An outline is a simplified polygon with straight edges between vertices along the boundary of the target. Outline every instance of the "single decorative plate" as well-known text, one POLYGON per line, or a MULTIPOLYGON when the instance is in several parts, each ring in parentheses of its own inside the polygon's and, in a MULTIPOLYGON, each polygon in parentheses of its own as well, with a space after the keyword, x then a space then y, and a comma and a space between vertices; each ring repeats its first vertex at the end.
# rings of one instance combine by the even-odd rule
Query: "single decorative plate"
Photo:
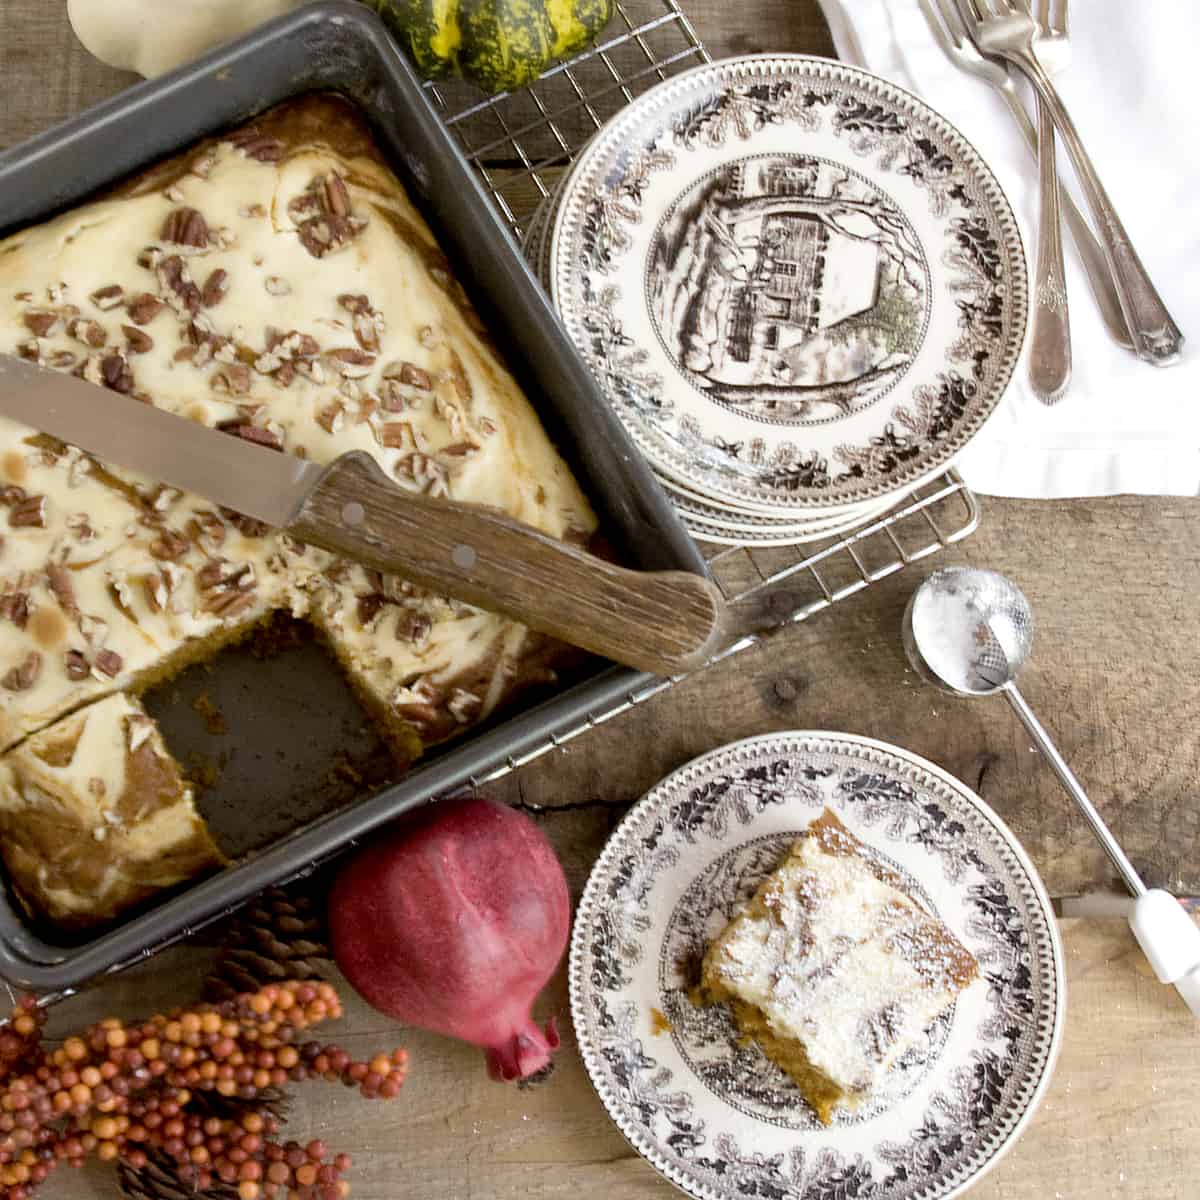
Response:
POLYGON ((943 1200, 959 1194, 997 1161, 1027 1124, 1049 1081, 1060 1041, 1065 1002, 1062 952, 1048 898, 1026 854, 990 808, 957 780, 920 758, 882 743, 853 735, 798 732, 754 737, 699 758, 668 777, 636 805, 615 832, 593 870, 576 916, 570 954, 571 1009, 583 1061, 607 1110, 634 1148, 680 1189, 703 1200, 943 1200), (913 895, 948 924, 979 961, 982 975, 928 1031, 928 1042, 893 1069, 881 1096, 821 1127, 789 1079, 752 1045, 742 1045, 724 1006, 696 1008, 686 995, 704 948, 775 865, 791 841, 826 807, 908 882, 913 895))
POLYGON ((1023 247, 1010 207, 990 170, 956 129, 911 94, 867 72, 827 60, 798 56, 755 56, 705 65, 660 84, 622 112, 592 140, 572 171, 554 220, 550 249, 550 290, 567 328, 601 380, 612 403, 655 468, 713 502, 776 516, 780 510, 828 509, 885 496, 943 471, 995 408, 1014 369, 1026 324, 1027 274, 1023 247))

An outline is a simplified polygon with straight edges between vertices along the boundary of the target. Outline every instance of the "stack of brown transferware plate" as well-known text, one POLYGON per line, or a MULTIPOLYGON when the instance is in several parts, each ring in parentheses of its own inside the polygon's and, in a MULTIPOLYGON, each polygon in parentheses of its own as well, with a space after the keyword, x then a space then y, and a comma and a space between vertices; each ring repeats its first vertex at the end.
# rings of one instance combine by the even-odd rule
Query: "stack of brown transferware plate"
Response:
POLYGON ((1012 212, 990 170, 955 128, 912 95, 873 75, 832 61, 801 56, 753 56, 705 65, 662 83, 634 102, 597 134, 534 217, 525 237, 526 253, 609 399, 696 538, 721 544, 784 545, 838 536, 887 512, 917 487, 945 471, 995 408, 1012 373, 1025 333, 1027 276, 1023 247, 1012 212))

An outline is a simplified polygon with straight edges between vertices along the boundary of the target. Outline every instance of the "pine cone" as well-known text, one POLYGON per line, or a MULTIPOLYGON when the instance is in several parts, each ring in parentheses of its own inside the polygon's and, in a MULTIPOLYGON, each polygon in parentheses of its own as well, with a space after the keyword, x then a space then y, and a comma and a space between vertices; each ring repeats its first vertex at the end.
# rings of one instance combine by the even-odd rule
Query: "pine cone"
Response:
POLYGON ((198 1088, 192 1091, 188 1109, 222 1119, 239 1120, 246 1112, 252 1111, 264 1116, 272 1116, 281 1123, 286 1121, 290 1108, 290 1098, 286 1092, 276 1087, 267 1087, 257 1091, 253 1099, 245 1100, 237 1096, 225 1097, 215 1090, 198 1088))
POLYGON ((144 1168, 135 1168, 123 1159, 118 1159, 117 1176, 122 1195, 132 1200, 238 1200, 238 1189, 217 1179, 209 1189, 198 1191, 193 1184, 181 1181, 176 1173, 174 1162, 158 1149, 147 1149, 148 1161, 144 1168))
POLYGON ((213 968, 205 982, 205 996, 216 1003, 240 994, 256 990, 267 984, 288 980, 311 981, 327 978, 330 953, 322 903, 307 895, 295 894, 280 888, 270 888, 234 915, 227 927, 213 968))

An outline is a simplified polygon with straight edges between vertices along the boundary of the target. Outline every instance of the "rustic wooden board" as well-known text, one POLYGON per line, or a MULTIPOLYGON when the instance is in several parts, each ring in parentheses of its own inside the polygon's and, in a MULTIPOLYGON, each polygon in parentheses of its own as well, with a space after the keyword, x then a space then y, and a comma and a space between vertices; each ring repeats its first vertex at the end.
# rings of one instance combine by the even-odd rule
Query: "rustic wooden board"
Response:
MULTIPOLYGON (((1182 891, 1200 891, 1200 806, 1193 794, 1199 748, 1187 737, 1200 683, 1200 659, 1190 599, 1200 588, 1200 502, 1149 498, 1122 498, 1049 504, 994 500, 986 502, 982 529, 951 557, 1004 569, 1017 577, 1034 603, 1040 631, 1025 683, 1028 694, 1131 854, 1152 880, 1182 891)), ((903 661, 897 635, 899 615, 918 574, 909 571, 653 701, 639 713, 591 733, 497 789, 506 798, 541 805, 580 803, 622 807, 687 758, 737 737, 790 726, 842 729, 893 740, 940 763, 982 791, 1015 827, 1057 895, 1111 882, 1112 871, 1000 700, 963 702, 920 688, 903 661)), ((0 12, 0 70, 5 102, 0 112, 0 145, 9 144, 125 86, 133 77, 102 67, 73 42, 63 7, 29 0, 7 0, 0 12)), ((687 6, 698 33, 715 55, 772 49, 828 53, 832 50, 815 0, 693 0, 687 6)))
MULTIPOLYGON (((299 1087, 288 1133, 302 1141, 315 1135, 355 1157, 351 1178, 356 1200, 561 1200, 604 1195, 607 1200, 665 1200, 678 1193, 633 1153, 609 1119, 586 1078, 566 1013, 565 983, 561 971, 539 1006, 539 1015, 561 1014, 564 1044, 555 1074, 544 1084, 526 1091, 489 1082, 480 1052, 470 1047, 397 1026, 351 999, 346 1019, 327 1033, 358 1056, 404 1043, 413 1063, 403 1095, 390 1105, 369 1102, 329 1084, 299 1087)), ((1070 999, 1063 1049, 1050 1091, 1027 1133, 1004 1160, 971 1193, 973 1200, 1092 1200, 1133 1197, 1142 1200, 1193 1200, 1200 1163, 1200 1145, 1194 1137, 1194 1083, 1200 1068, 1200 1046, 1195 1023, 1172 990, 1152 979, 1123 921, 1067 920, 1060 923, 1065 945, 1070 999)), ((194 993, 203 967, 195 952, 176 950, 58 1009, 49 1030, 60 1033, 113 1012, 128 1014, 164 1008, 194 993)), ((61 1200, 107 1200, 116 1193, 109 1169, 93 1163, 82 1174, 64 1173, 45 1192, 61 1200)), ((561 814, 547 822, 562 850, 582 841, 593 854, 604 836, 602 826, 577 814, 561 814)))

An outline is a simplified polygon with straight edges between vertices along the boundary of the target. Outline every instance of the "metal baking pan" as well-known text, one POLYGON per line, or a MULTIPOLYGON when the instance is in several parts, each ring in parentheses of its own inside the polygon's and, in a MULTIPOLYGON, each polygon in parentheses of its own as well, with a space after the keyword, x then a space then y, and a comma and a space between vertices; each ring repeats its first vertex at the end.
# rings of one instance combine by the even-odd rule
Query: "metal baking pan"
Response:
MULTIPOLYGON (((707 570, 701 556, 560 326, 546 298, 410 68, 375 15, 354 0, 330 0, 301 8, 163 78, 143 83, 0 156, 0 236, 51 216, 117 180, 298 94, 327 89, 352 99, 368 120, 381 150, 423 213, 513 370, 595 506, 606 532, 625 561, 646 569, 707 570)), ((203 688, 222 693, 222 724, 252 734, 259 751, 224 752, 236 761, 224 774, 236 797, 202 794, 200 807, 222 842, 245 840, 243 860, 82 943, 70 944, 30 925, 7 894, 0 894, 0 977, 38 991, 59 991, 124 965, 197 928, 269 885, 302 874, 391 817, 457 788, 578 724, 650 682, 648 677, 595 660, 553 696, 468 734, 381 790, 322 803, 318 771, 297 749, 335 751, 371 738, 362 715, 347 698, 332 699, 317 652, 304 651, 257 663, 247 651, 217 660, 203 688), (250 830, 268 831, 269 842, 254 847, 250 830)), ((185 713, 212 704, 185 677, 176 688, 176 705, 149 699, 176 756, 189 766, 185 713)))

